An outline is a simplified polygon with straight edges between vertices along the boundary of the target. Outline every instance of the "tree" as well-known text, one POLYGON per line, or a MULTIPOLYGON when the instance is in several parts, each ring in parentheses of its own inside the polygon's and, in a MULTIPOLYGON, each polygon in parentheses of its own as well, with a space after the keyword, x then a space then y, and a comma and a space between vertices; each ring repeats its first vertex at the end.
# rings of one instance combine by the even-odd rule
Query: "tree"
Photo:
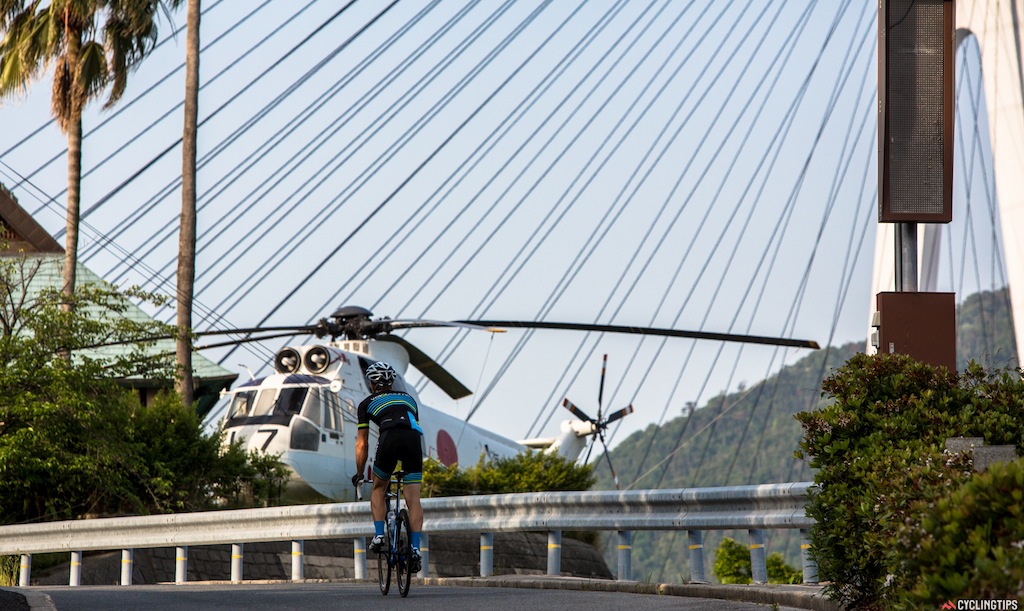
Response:
POLYGON ((192 310, 195 270, 196 232, 196 182, 197 128, 200 50, 200 0, 188 0, 188 16, 185 101, 184 108, 182 190, 182 209, 180 219, 178 264, 177 273, 177 332, 176 347, 178 374, 177 389, 185 405, 190 408, 193 400, 192 346, 191 342, 192 310))
POLYGON ((147 513, 205 509, 215 505, 264 504, 279 492, 285 471, 276 461, 247 455, 238 443, 221 450, 221 435, 208 435, 194 409, 184 407, 179 396, 165 393, 145 407, 121 380, 127 376, 170 383, 175 371, 170 355, 146 353, 142 339, 167 335, 167 326, 155 321, 140 323, 122 316, 131 302, 126 294, 108 287, 86 284, 77 288, 70 311, 63 308, 65 297, 55 288, 18 296, 40 271, 38 258, 0 259, 0 287, 14 298, 0 302, 0 316, 5 322, 0 338, 0 468, 0 523, 63 519, 129 513, 147 513), (95 350, 91 346, 120 342, 115 348, 95 350))
POLYGON ((80 208, 82 116, 86 104, 110 88, 105 108, 113 106, 124 93, 128 73, 152 50, 157 38, 156 13, 159 8, 177 7, 183 0, 53 0, 46 4, 37 0, 1 0, 0 5, 0 32, 4 33, 0 47, 0 99, 20 94, 52 64, 54 69, 51 104, 54 117, 68 141, 68 176, 65 260, 62 293, 65 297, 65 309, 69 308, 75 289, 80 208))

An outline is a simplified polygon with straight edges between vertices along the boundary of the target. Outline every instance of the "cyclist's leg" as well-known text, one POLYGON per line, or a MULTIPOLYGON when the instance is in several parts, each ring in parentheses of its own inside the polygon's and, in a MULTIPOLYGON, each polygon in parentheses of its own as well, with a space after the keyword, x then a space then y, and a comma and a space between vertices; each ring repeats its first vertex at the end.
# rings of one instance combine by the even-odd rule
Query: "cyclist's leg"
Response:
MULTIPOLYGON (((405 484, 403 492, 408 510, 410 521, 410 532, 419 534, 422 530, 423 516, 422 506, 420 500, 421 484, 405 484)), ((413 546, 418 548, 418 545, 413 546)))
POLYGON ((406 452, 403 456, 403 466, 407 474, 404 480, 404 495, 410 519, 409 529, 411 546, 419 551, 423 519, 423 513, 420 498, 422 478, 422 452, 420 444, 420 435, 411 435, 406 447, 406 452))
POLYGON ((374 522, 375 536, 383 536, 384 532, 385 508, 386 504, 385 497, 387 486, 396 466, 398 458, 386 433, 382 433, 378 443, 377 451, 372 469, 373 477, 373 487, 371 493, 371 510, 374 522))

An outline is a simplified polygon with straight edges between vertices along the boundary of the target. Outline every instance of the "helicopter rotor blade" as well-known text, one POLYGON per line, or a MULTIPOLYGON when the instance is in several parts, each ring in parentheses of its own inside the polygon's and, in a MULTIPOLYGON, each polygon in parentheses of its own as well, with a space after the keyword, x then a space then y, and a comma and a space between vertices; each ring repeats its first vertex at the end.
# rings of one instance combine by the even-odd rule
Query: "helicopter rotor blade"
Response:
POLYGON ((200 345, 195 345, 192 349, 197 351, 211 349, 220 347, 235 346, 246 343, 258 342, 264 340, 275 339, 285 337, 290 337, 297 334, 293 332, 282 332, 263 336, 253 337, 252 336, 239 339, 200 345))
POLYGON ((572 413, 582 420, 587 422, 596 423, 596 421, 589 416, 579 408, 566 398, 563 401, 563 406, 569 410, 572 413))
POLYGON ((597 419, 601 421, 601 416, 603 401, 603 394, 605 382, 607 362, 607 354, 604 354, 603 358, 599 390, 597 419))
POLYGON ((634 409, 632 405, 630 405, 625 408, 619 410, 608 415, 604 421, 602 422, 602 426, 606 426, 632 413, 633 413, 634 409))
POLYGON ((508 328, 553 329, 605 332, 712 340, 772 345, 801 348, 820 349, 819 345, 816 341, 808 340, 737 334, 708 332, 646 327, 638 327, 618 325, 589 324, 537 321, 463 320, 455 322, 473 324, 487 327, 508 328))
POLYGON ((448 327, 479 331, 486 331, 496 333, 504 333, 505 329, 490 327, 465 321, 445 321, 422 319, 384 319, 377 321, 372 321, 366 325, 372 328, 379 325, 383 327, 385 331, 389 331, 397 329, 420 328, 443 328, 448 327))
POLYGON ((473 393, 449 372, 414 345, 401 337, 392 335, 383 335, 375 338, 379 341, 387 341, 401 345, 408 352, 411 366, 412 365, 453 399, 461 399, 473 393))

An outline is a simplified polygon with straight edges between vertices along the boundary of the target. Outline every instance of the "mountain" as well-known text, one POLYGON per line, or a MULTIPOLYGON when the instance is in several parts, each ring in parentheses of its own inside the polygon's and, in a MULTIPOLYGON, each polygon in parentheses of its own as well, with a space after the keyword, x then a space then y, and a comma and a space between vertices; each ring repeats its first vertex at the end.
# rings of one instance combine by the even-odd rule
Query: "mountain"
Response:
MULTIPOLYGON (((864 341, 818 350, 766 379, 736 392, 719 394, 687 414, 632 434, 618 445, 610 454, 621 482, 632 482, 631 489, 702 487, 806 481, 814 480, 807 463, 793 457, 803 433, 793 414, 813 409, 822 398, 819 383, 856 353, 864 350, 864 341)), ((964 300, 957 313, 958 368, 962 369, 970 359, 991 368, 1004 367, 1015 362, 1016 348, 1006 288, 974 294, 964 300)), ((676 582, 689 580, 686 533, 636 532, 633 544, 633 579, 676 582)), ((782 551, 790 565, 800 567, 798 536, 768 531, 768 551, 782 551)), ((748 540, 746 532, 720 533, 706 532, 704 543, 707 579, 713 579, 711 564, 721 536, 729 536, 741 542, 748 540)), ((615 489, 608 470, 598 467, 596 489, 615 489)), ((614 550, 606 543, 606 557, 613 568, 616 564, 614 550)), ((594 464, 604 465, 604 457, 597 457, 594 464)))

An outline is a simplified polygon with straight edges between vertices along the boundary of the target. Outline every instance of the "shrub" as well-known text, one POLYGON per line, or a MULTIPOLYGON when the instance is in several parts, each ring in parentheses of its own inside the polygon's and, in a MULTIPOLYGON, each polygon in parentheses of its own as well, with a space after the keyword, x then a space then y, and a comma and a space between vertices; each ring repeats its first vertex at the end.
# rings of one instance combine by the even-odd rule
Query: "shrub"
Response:
MULTIPOLYGON (((747 584, 752 583, 752 566, 749 549, 731 538, 725 536, 717 549, 712 572, 721 584, 747 584)), ((802 572, 786 564, 783 555, 777 551, 767 555, 766 562, 767 574, 769 583, 797 584, 802 582, 802 572)))
POLYGON ((903 355, 882 355, 870 357, 860 353, 823 382, 823 394, 833 401, 820 410, 796 414, 805 431, 797 457, 810 456, 810 466, 817 468, 816 489, 811 491, 808 514, 817 521, 812 533, 812 548, 827 595, 845 605, 867 609, 890 608, 914 587, 915 574, 907 567, 897 532, 906 525, 922 521, 925 509, 951 494, 971 476, 966 458, 943 454, 945 439, 954 436, 982 437, 990 444, 1024 443, 1024 422, 1020 407, 1024 402, 1024 384, 1016 372, 987 373, 973 363, 962 376, 915 361, 903 355))
POLYGON ((511 457, 490 461, 483 458, 473 467, 464 470, 457 465, 445 466, 434 460, 424 461, 424 475, 423 496, 434 497, 479 494, 498 494, 523 492, 588 490, 595 481, 592 465, 582 465, 555 453, 528 451, 511 457))
POLYGON ((718 546, 712 572, 721 584, 748 584, 752 582, 752 568, 749 551, 746 547, 729 537, 724 537, 718 546))
POLYGON ((1024 598, 1024 459, 1012 463, 992 465, 986 473, 974 475, 963 485, 947 497, 938 499, 934 506, 922 506, 923 521, 905 524, 899 534, 898 549, 903 550, 902 558, 909 588, 902 601, 907 608, 925 608, 959 598, 1013 600, 1024 598))

